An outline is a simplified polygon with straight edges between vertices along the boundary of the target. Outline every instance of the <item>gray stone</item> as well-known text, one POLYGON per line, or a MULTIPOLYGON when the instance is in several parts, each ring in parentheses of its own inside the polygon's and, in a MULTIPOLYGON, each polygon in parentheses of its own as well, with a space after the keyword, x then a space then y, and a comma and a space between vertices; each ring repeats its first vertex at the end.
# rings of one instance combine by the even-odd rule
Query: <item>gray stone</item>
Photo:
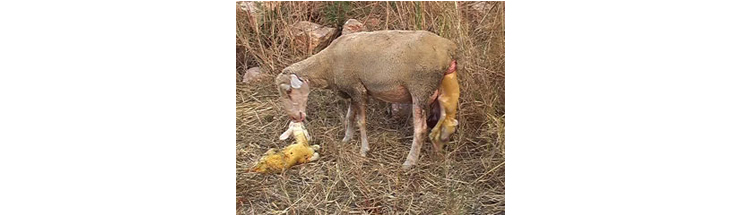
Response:
POLYGON ((291 26, 290 33, 298 46, 300 50, 317 52, 328 44, 337 30, 335 28, 327 27, 314 23, 306 21, 301 21, 291 26))
POLYGON ((254 67, 245 71, 242 81, 244 83, 249 83, 253 81, 257 80, 265 76, 265 74, 261 73, 261 72, 259 67, 254 67))
POLYGON ((364 24, 354 19, 348 19, 343 26, 342 35, 344 35, 362 31, 367 31, 367 29, 364 25, 364 24))

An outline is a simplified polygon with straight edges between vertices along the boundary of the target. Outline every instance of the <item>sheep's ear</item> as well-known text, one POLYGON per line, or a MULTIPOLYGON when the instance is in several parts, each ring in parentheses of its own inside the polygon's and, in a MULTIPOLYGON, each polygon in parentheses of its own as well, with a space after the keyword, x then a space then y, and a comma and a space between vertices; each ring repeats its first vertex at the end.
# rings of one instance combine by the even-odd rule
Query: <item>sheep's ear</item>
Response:
POLYGON ((291 74, 291 81, 290 81, 292 89, 293 88, 300 88, 303 84, 303 83, 295 74, 291 74))
POLYGON ((279 139, 281 140, 285 140, 290 137, 290 136, 292 133, 293 128, 291 127, 289 127, 285 132, 280 135, 279 139))

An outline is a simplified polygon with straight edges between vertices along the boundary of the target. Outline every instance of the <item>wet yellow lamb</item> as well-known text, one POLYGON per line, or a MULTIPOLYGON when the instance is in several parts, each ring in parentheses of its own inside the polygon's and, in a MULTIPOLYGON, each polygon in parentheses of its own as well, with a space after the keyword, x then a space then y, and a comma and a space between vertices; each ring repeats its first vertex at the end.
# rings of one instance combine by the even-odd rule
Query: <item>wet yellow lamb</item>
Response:
POLYGON ((442 145, 448 143, 451 135, 455 132, 458 122, 455 118, 457 110, 457 105, 460 92, 457 76, 456 67, 456 61, 453 60, 450 67, 442 79, 439 89, 439 94, 437 101, 440 107, 440 118, 436 125, 429 134, 429 137, 434 147, 435 151, 439 151, 442 145))
POLYGON ((288 129, 280 137, 281 141, 287 139, 291 134, 296 139, 296 143, 285 147, 279 152, 274 148, 267 151, 254 166, 250 171, 262 173, 274 173, 283 171, 295 165, 317 160, 319 159, 319 155, 316 151, 320 149, 320 145, 315 145, 309 146, 308 142, 310 137, 302 122, 291 122, 288 129))

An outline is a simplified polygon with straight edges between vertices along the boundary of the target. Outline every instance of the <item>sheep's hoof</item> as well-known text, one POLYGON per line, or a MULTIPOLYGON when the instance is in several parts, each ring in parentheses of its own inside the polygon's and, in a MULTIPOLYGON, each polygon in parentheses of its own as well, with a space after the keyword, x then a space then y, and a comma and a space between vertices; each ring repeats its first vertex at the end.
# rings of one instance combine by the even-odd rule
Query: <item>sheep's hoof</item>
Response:
POLYGON ((407 160, 403 163, 402 168, 404 170, 410 170, 415 164, 415 163, 408 160, 407 160))
POLYGON ((320 148, 320 146, 318 145, 313 145, 310 147, 314 150, 319 150, 320 148))
POLYGON ((361 148, 360 154, 362 157, 366 157, 367 155, 368 150, 369 152, 369 148, 363 148, 365 147, 361 148))

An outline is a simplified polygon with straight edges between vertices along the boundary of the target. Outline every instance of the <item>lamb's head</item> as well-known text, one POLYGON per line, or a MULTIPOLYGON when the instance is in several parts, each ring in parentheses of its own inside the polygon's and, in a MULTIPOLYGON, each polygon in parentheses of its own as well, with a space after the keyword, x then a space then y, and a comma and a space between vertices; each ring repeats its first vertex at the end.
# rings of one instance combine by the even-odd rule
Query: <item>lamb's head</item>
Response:
POLYGON ((292 120, 289 124, 288 128, 285 132, 281 134, 279 138, 280 140, 284 140, 288 139, 292 134, 298 143, 306 143, 311 140, 311 138, 303 123, 301 122, 292 122, 292 120))
POLYGON ((440 135, 440 140, 444 142, 448 142, 450 138, 450 137, 455 131, 458 124, 458 121, 455 119, 451 119, 449 120, 445 120, 442 125, 440 135))
POLYGON ((306 116, 306 108, 309 91, 309 86, 308 82, 301 79, 301 78, 294 74, 281 73, 277 75, 275 80, 280 96, 280 100, 284 109, 293 122, 302 122, 306 116))

